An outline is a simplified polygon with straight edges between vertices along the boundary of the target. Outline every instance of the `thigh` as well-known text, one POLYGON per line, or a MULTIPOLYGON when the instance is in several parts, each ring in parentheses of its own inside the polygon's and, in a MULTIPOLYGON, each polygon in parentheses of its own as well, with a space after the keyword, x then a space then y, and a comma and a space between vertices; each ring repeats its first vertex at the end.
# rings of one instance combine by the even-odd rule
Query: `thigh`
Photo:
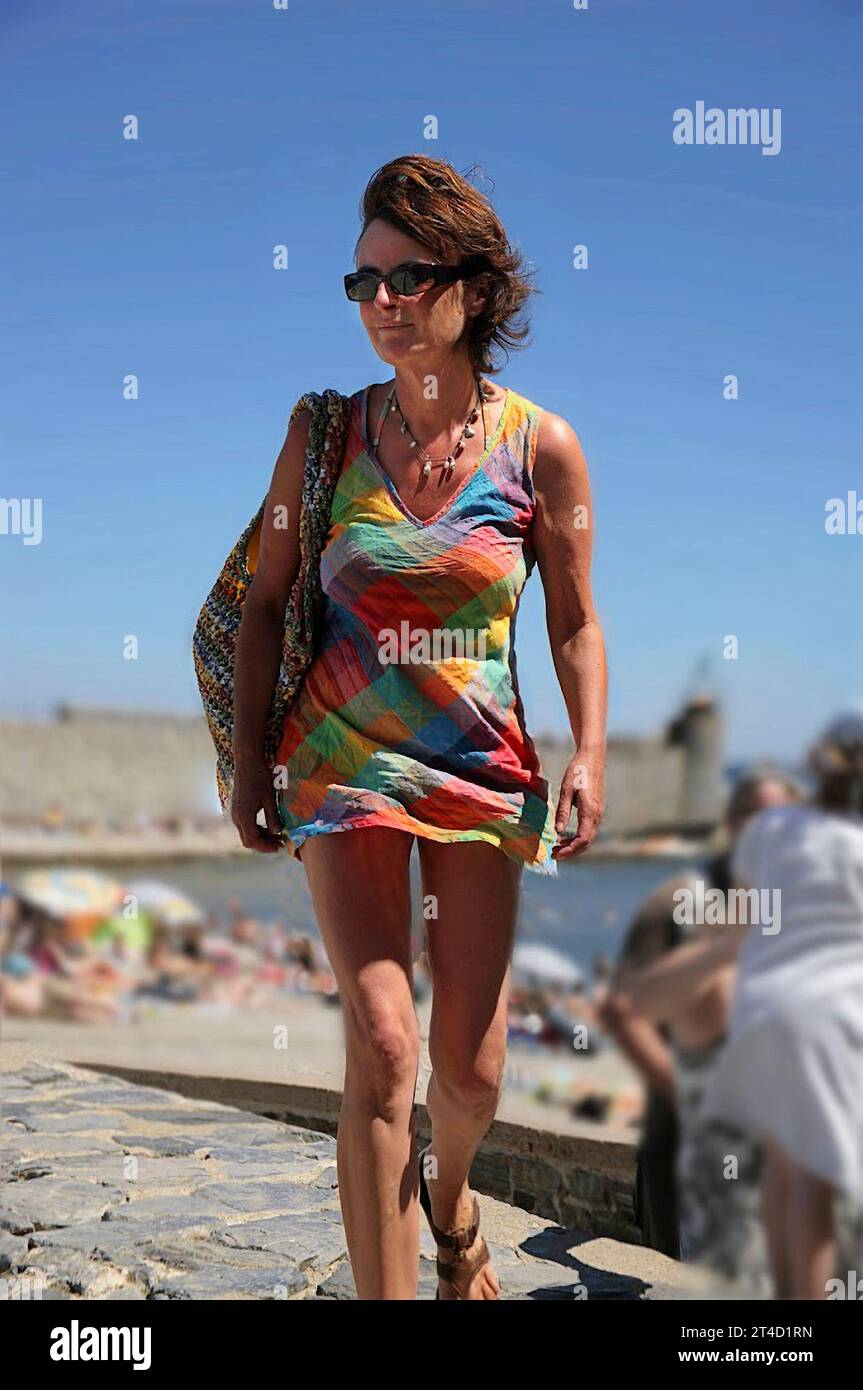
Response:
POLYGON ((433 984, 433 1008, 430 1032, 430 1049, 442 1034, 466 1056, 473 1056, 484 1038, 494 1029, 505 1038, 510 962, 518 911, 522 866, 494 846, 482 841, 445 844, 419 839, 419 852, 424 900, 433 895, 432 913, 425 916, 427 949, 433 984))
POLYGON ((355 1017, 379 1020, 394 1010, 404 1015, 409 1011, 414 1017, 410 936, 411 913, 409 868, 413 834, 381 827, 367 827, 313 836, 304 842, 301 862, 306 873, 318 927, 338 985, 348 1028, 355 1017))

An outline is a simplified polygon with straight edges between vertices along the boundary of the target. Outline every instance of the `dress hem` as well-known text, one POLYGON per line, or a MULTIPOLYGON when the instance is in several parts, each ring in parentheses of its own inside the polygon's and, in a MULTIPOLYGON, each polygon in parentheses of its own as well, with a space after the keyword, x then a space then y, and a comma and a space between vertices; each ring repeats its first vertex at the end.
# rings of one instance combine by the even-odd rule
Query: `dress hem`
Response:
POLYGON ((344 833, 350 830, 376 826, 396 830, 440 843, 486 842, 497 848, 509 858, 529 871, 543 876, 558 877, 558 866, 556 861, 549 856, 540 860, 528 860, 522 856, 510 853, 502 840, 476 830, 455 831, 449 832, 440 830, 434 833, 429 829, 418 829, 411 825, 395 826, 374 814, 339 825, 332 823, 324 824, 302 831, 286 832, 285 850, 294 858, 299 858, 297 851, 310 839, 323 834, 344 833))

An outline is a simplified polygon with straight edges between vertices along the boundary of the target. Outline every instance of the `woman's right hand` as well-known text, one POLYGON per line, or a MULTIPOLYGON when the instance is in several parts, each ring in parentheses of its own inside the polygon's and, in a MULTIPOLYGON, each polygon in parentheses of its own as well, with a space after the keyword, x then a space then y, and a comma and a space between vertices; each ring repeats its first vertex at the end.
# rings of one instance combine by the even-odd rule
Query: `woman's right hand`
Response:
POLYGON ((264 759, 235 764, 231 803, 231 818, 237 829, 242 843, 245 847, 261 852, 269 853, 284 849, 284 835, 278 811, 272 774, 264 759), (257 818, 261 808, 264 812, 266 827, 259 825, 257 818))

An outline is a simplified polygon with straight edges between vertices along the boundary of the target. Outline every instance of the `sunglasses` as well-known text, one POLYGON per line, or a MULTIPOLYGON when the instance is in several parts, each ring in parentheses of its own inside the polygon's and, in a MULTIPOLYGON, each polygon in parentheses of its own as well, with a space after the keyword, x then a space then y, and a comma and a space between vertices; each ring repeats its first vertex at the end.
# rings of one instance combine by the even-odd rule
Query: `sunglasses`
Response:
POLYGON ((454 266, 436 264, 414 261, 403 263, 386 274, 371 268, 364 268, 344 276, 345 291, 349 299, 355 301, 369 301, 375 298, 380 284, 383 280, 392 292, 400 296, 412 296, 423 292, 435 286, 452 283, 467 277, 478 269, 477 258, 469 258, 454 266))

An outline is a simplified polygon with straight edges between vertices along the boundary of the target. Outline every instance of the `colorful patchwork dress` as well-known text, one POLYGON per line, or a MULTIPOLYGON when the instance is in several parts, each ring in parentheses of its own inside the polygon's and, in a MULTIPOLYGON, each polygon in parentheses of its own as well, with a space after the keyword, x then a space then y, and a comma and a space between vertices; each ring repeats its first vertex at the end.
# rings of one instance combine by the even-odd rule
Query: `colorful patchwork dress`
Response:
POLYGON ((355 394, 342 470, 334 494, 329 535, 320 560, 324 607, 317 651, 286 717, 278 759, 284 770, 277 800, 289 852, 296 858, 308 837, 376 825, 398 829, 439 842, 486 841, 535 872, 556 875, 554 809, 524 718, 516 671, 515 632, 519 595, 536 562, 530 539, 535 503, 532 481, 539 407, 509 389, 500 420, 481 459, 442 508, 424 522, 411 513, 373 451, 367 422, 369 386, 355 394))

